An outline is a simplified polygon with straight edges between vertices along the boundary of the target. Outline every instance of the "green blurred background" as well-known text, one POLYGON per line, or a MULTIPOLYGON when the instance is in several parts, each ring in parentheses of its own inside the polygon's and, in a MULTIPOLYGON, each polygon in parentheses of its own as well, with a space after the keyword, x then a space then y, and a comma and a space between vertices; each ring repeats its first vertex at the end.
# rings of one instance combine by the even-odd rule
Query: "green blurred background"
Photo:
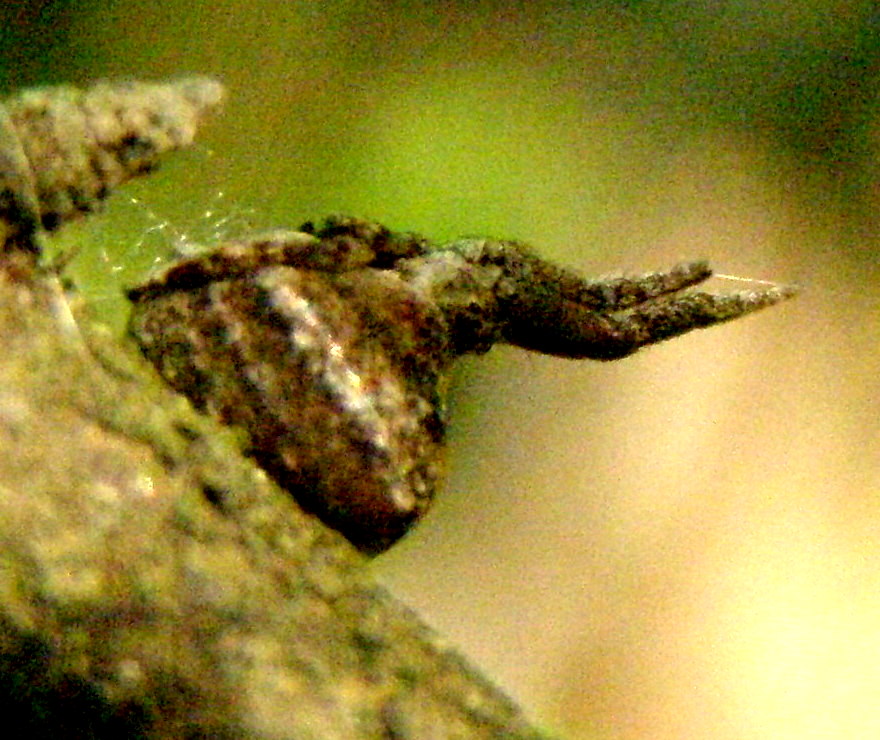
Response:
MULTIPOLYGON (((442 239, 470 233, 529 240, 548 256, 591 273, 656 269, 685 257, 706 256, 724 273, 804 284, 798 300, 758 316, 658 346, 617 364, 574 363, 502 348, 462 364, 454 385, 449 481, 425 523, 374 565, 378 576, 547 725, 571 738, 623 738, 880 738, 880 440, 876 335, 880 327, 878 207, 880 196, 880 17, 874 3, 849 0, 702 2, 268 2, 105 2, 15 2, 0 6, 0 90, 119 77, 160 78, 198 72, 217 76, 229 86, 229 101, 202 131, 197 148, 169 158, 160 173, 120 190, 101 214, 63 230, 55 247, 83 246, 70 271, 107 321, 122 329, 125 307, 120 291, 183 241, 204 242, 252 228, 293 225, 328 212, 349 212, 442 239)), ((719 291, 742 285, 718 280, 719 291)))

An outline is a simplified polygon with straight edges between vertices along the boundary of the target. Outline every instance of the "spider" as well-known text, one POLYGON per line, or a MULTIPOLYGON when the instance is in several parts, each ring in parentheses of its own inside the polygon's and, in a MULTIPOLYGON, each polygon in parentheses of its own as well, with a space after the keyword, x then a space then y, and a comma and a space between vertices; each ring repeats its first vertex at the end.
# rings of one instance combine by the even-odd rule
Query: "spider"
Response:
POLYGON ((228 242, 203 253, 187 256, 127 293, 134 305, 129 328, 145 355, 173 387, 187 395, 197 408, 250 432, 250 455, 300 503, 367 553, 381 553, 402 536, 428 509, 441 474, 441 456, 447 420, 445 394, 447 370, 460 355, 486 352, 498 341, 559 357, 615 360, 665 339, 745 315, 791 296, 794 289, 774 286, 722 295, 687 290, 713 275, 706 261, 695 261, 640 276, 589 280, 547 261, 521 243, 469 237, 438 246, 415 234, 393 232, 372 221, 339 216, 292 231, 279 231, 228 242))

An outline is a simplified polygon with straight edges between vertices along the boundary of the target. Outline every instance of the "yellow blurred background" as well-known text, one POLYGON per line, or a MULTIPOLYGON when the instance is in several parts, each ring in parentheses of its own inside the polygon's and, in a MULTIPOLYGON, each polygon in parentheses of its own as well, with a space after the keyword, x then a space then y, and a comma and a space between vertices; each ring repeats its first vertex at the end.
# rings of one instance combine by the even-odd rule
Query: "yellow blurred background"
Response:
MULTIPOLYGON (((880 142, 880 17, 874 3, 853 0, 684 2, 345 2, 96 2, 9 2, 0 7, 0 89, 118 77, 157 78, 200 72, 221 78, 230 99, 192 151, 172 157, 158 174, 119 191, 102 214, 63 231, 58 246, 84 245, 70 270, 109 322, 121 328, 122 290, 179 242, 297 223, 332 211, 363 215, 441 239, 474 233, 520 239, 586 274, 657 269, 689 257, 708 256, 721 273, 803 284, 799 299, 748 319, 672 341, 615 364, 575 363, 502 347, 462 363, 454 383, 448 482, 423 525, 374 564, 377 575, 547 726, 565 737, 614 740, 880 738, 880 383, 878 379, 880 142)), ((742 284, 718 279, 716 290, 740 289, 742 284)))

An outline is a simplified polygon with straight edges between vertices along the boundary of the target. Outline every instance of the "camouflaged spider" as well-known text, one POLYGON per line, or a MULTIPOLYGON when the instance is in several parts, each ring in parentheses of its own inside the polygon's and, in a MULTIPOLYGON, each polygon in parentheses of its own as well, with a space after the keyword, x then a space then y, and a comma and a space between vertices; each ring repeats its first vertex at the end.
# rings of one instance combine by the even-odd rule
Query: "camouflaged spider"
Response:
POLYGON ((338 530, 363 551, 377 554, 393 544, 428 508, 441 472, 441 450, 446 426, 445 375, 459 355, 486 352, 496 341, 562 357, 608 360, 624 357, 647 345, 777 303, 792 294, 791 289, 775 287, 723 295, 684 291, 712 275, 706 262, 682 263, 669 271, 590 281, 544 260, 520 243, 468 238, 437 246, 414 234, 393 232, 367 220, 331 217, 317 229, 309 222, 296 232, 283 231, 227 243, 208 252, 180 260, 127 294, 134 304, 129 330, 171 386, 186 394, 197 407, 250 432, 252 456, 307 509, 338 530))

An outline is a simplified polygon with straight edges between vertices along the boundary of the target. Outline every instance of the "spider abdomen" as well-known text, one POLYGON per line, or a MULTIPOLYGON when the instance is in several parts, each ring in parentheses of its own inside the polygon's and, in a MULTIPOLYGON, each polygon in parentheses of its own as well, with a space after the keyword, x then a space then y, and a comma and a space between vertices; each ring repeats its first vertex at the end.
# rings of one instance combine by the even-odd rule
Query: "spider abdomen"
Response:
POLYGON ((242 426, 250 433, 253 457, 306 508, 346 535, 356 545, 369 553, 384 550, 400 537, 429 506, 438 477, 444 424, 440 382, 444 344, 443 319, 391 272, 368 268, 338 275, 287 267, 268 267, 239 278, 212 281, 190 290, 169 289, 136 304, 130 325, 143 350, 172 386, 189 396, 195 405, 227 423, 242 426))

